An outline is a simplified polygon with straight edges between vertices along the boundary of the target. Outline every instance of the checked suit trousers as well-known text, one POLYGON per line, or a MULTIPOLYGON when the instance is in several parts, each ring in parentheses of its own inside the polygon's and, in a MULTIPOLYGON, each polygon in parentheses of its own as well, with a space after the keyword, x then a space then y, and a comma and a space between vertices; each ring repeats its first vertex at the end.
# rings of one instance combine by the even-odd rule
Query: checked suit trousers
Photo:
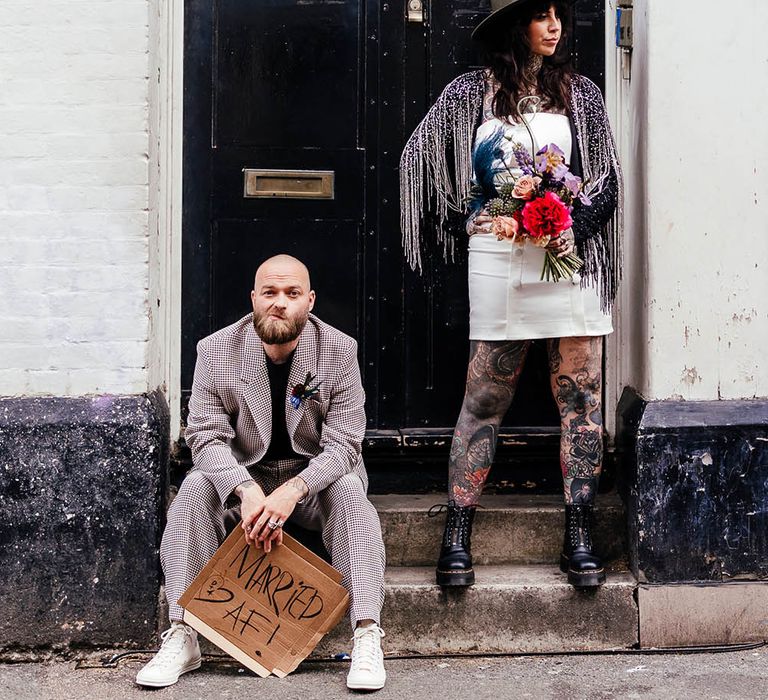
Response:
MULTIPOLYGON (((343 476, 315 496, 307 498, 297 506, 289 519, 301 527, 322 532, 322 539, 334 565, 342 574, 342 584, 350 594, 350 619, 353 629, 358 620, 371 619, 379 623, 384 597, 385 553, 378 514, 366 495, 367 480, 364 474, 353 472, 343 476)), ((177 601, 215 552, 234 522, 240 521, 239 506, 228 510, 223 506, 213 485, 203 472, 193 469, 185 478, 169 509, 160 550, 170 621, 182 620, 183 612, 177 601)), ((256 465, 249 470, 252 477, 267 494, 302 470, 303 464, 291 459, 274 463, 256 465)))

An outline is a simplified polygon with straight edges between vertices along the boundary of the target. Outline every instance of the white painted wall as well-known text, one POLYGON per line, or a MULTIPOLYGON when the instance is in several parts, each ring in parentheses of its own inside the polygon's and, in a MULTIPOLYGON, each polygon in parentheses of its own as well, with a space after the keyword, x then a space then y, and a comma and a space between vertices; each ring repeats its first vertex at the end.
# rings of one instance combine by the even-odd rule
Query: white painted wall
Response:
POLYGON ((768 338, 768 135, 764 119, 768 106, 768 45, 764 35, 768 22, 768 4, 762 0, 736 0, 727 4, 689 0, 635 0, 635 42, 631 84, 624 88, 622 149, 627 178, 627 276, 622 293, 620 379, 650 399, 679 398, 697 400, 768 397, 768 361, 765 349, 768 338))
POLYGON ((148 303, 148 0, 47 0, 42 3, 5 0, 0 5, 0 246, 0 296, 0 395, 78 395, 90 393, 139 393, 147 390, 148 303))
MULTIPOLYGON (((44 5, 7 0, 0 3, 0 179, 0 294, 0 395, 138 393, 164 385, 173 408, 177 402, 180 289, 181 42, 182 4, 179 0, 47 0, 44 5)), ((635 44, 631 82, 616 74, 614 115, 627 178, 625 279, 619 304, 613 387, 634 386, 649 398, 721 399, 768 395, 766 363, 768 276, 768 133, 762 122, 768 105, 768 44, 762 35, 768 23, 768 4, 760 0, 736 0, 728 5, 690 0, 635 0, 635 44)))

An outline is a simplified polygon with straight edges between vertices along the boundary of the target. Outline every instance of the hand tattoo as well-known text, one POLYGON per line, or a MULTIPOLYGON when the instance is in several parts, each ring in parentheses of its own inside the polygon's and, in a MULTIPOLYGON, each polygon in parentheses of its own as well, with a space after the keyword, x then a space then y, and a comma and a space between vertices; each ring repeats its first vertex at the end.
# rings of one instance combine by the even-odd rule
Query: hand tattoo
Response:
POLYGON ((258 484, 253 480, 246 480, 237 486, 235 490, 237 496, 242 499, 243 492, 245 489, 249 489, 254 487, 258 484))
POLYGON ((299 477, 297 476, 290 479, 286 482, 285 481, 286 485, 291 487, 298 492, 302 499, 309 494, 309 489, 306 483, 299 477))

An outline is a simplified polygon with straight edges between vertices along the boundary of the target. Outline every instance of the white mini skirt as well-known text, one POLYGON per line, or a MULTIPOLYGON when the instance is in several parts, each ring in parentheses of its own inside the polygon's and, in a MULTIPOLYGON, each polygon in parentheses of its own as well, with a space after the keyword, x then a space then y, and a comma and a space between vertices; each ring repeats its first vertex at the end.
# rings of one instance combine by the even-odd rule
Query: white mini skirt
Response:
POLYGON ((520 246, 507 240, 498 240, 493 234, 474 234, 469 239, 470 340, 519 340, 545 338, 606 335, 613 331, 611 315, 602 312, 597 291, 592 285, 582 289, 578 273, 572 280, 562 280, 556 283, 540 279, 544 261, 545 250, 529 243, 520 246))

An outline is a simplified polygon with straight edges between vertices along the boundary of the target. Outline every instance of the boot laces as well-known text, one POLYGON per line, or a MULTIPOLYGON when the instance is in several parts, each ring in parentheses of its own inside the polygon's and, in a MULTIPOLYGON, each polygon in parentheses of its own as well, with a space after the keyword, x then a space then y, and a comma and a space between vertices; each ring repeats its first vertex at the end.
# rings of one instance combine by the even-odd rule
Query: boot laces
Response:
POLYGON ((582 508, 575 509, 575 517, 570 518, 570 526, 572 546, 584 546, 591 549, 591 545, 589 525, 589 512, 582 508))
POLYGON ((162 643, 157 653, 153 658, 151 662, 153 666, 166 666, 174 662, 175 658, 183 649, 188 637, 193 637, 195 631, 186 625, 181 624, 172 626, 160 635, 162 643))
POLYGON ((351 666, 352 670, 357 671, 374 671, 380 663, 382 655, 380 641, 385 635, 384 631, 375 624, 373 624, 368 627, 356 629, 353 636, 354 644, 352 655, 351 666))
POLYGON ((433 505, 427 513, 428 517, 435 517, 444 512, 448 511, 444 533, 443 544, 446 547, 459 544, 469 548, 471 535, 471 509, 476 508, 483 508, 479 505, 471 506, 457 506, 454 500, 449 500, 447 504, 443 503, 433 505))

